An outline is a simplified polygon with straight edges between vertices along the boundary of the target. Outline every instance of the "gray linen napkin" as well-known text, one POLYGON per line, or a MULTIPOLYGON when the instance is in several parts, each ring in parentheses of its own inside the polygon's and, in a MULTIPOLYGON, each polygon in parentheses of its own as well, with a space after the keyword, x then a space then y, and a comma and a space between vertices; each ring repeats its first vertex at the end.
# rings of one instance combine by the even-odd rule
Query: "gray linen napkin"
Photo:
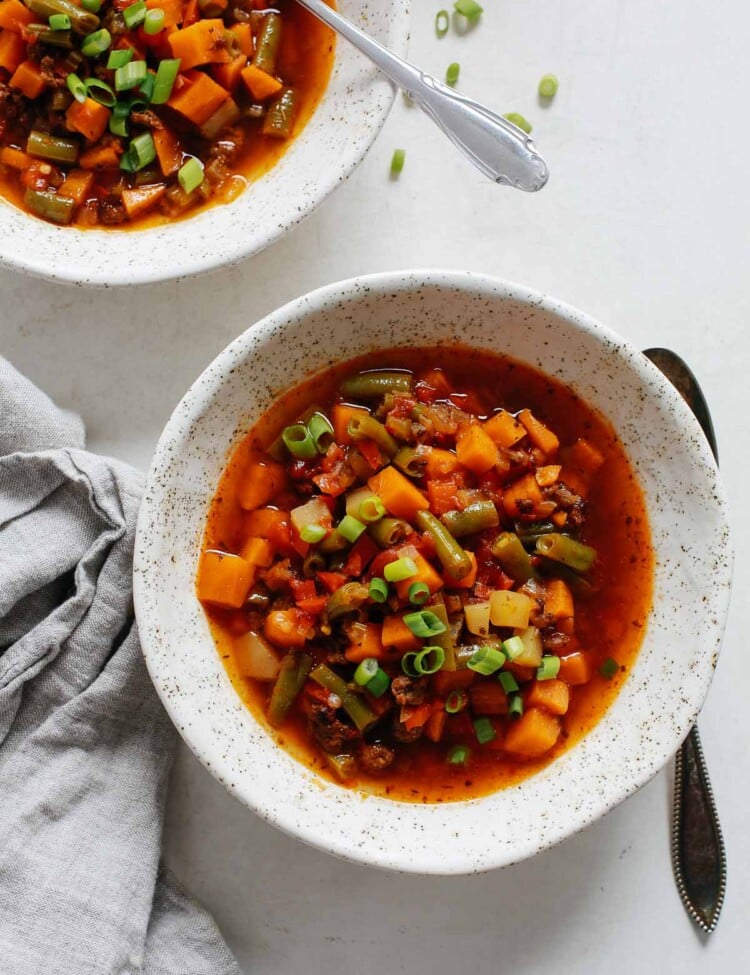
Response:
POLYGON ((60 409, 0 357, 0 970, 6 975, 239 975, 239 970, 212 919, 179 886, 158 861, 167 781, 176 736, 149 680, 140 651, 132 610, 131 569, 135 521, 142 486, 140 476, 126 465, 85 452, 82 421, 60 409))

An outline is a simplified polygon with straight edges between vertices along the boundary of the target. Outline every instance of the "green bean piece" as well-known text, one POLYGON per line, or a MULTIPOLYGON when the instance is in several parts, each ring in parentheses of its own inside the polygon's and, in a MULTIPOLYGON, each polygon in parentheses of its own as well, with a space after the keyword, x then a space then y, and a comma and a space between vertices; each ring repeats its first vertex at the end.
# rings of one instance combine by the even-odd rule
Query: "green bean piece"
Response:
POLYGON ((326 566, 326 562, 323 556, 317 549, 311 548, 308 552, 303 561, 303 575, 307 578, 313 578, 318 571, 324 570, 326 566))
POLYGON ((429 642, 433 645, 440 646, 444 651, 445 659, 441 669, 449 671, 455 671, 457 667, 454 644, 451 634, 449 619, 445 605, 441 602, 435 602, 429 605, 430 611, 445 625, 446 630, 442 633, 431 636, 429 642))
POLYGON ((318 664, 310 674, 310 678, 323 687, 336 695, 341 699, 343 708, 351 718, 358 730, 363 731, 376 721, 376 716, 370 709, 365 701, 355 693, 351 692, 342 678, 324 664, 318 664))
POLYGON ((530 557, 518 536, 511 532, 502 532, 491 546, 492 553, 499 562, 504 572, 517 582, 525 582, 534 577, 535 573, 530 557))
POLYGON ((312 668, 313 662, 312 657, 307 654, 294 655, 289 653, 282 659, 281 666, 271 693, 268 710, 268 721, 274 728, 282 725, 303 686, 306 679, 312 668))
POLYGON ((325 757, 329 765, 334 773, 340 781, 348 781, 357 773, 357 763, 355 757, 350 754, 345 754, 334 755, 326 753, 325 757))
POLYGON ((234 124, 241 116, 241 112, 235 101, 231 97, 226 99, 222 104, 209 118, 200 128, 201 135, 207 139, 213 140, 228 126, 234 124))
POLYGON ((575 597, 580 598, 588 597, 599 591, 597 587, 574 570, 562 563, 554 561, 543 556, 538 556, 538 567, 542 575, 550 575, 558 578, 566 583, 575 597))
POLYGON ((98 16, 79 7, 71 0, 25 0, 28 9, 47 20, 54 14, 65 14, 70 18, 72 30, 82 36, 92 33, 99 28, 100 20, 98 16))
POLYGON ((379 521, 368 525, 368 533, 380 548, 387 548, 404 541, 411 530, 409 524, 405 521, 400 519, 389 517, 385 517, 379 521))
POLYGON ((499 520, 497 509, 491 500, 474 502, 461 511, 456 510, 448 512, 442 516, 442 522, 455 539, 498 526, 499 520))
POLYGON ((71 93, 66 89, 57 89, 51 94, 50 103, 50 108, 54 111, 62 112, 68 108, 74 99, 71 93))
POLYGON ((24 202, 27 208, 37 215, 54 223, 61 224, 69 224, 72 220, 75 204, 73 200, 58 195, 52 191, 38 191, 27 189, 24 195, 24 202))
POLYGON ((534 548, 537 539, 546 534, 558 532, 557 526, 550 522, 535 522, 531 523, 515 522, 515 532, 524 546, 534 548))
POLYGON ((389 392, 395 391, 405 393, 410 393, 412 386, 412 378, 411 374, 404 372, 384 371, 374 370, 360 373, 343 381, 341 385, 341 393, 346 397, 351 397, 357 399, 369 399, 378 398, 389 392))
POLYGON ((263 135, 281 138, 288 138, 292 135, 298 108, 298 98, 296 92, 290 88, 285 88, 271 105, 264 120, 262 130, 263 135))
POLYGON ((348 582, 342 586, 330 595, 326 608, 327 617, 330 621, 350 612, 358 610, 369 598, 369 588, 357 582, 348 582))
POLYGON ((349 547, 350 543, 335 527, 317 546, 318 551, 327 554, 341 551, 349 547))
POLYGON ((54 30, 43 24, 30 24, 25 27, 25 32, 33 37, 37 41, 44 44, 62 49, 73 50, 73 42, 70 30, 54 30))
POLYGON ((348 434, 355 440, 369 439, 375 442, 390 459, 398 450, 398 444, 383 425, 369 414, 356 414, 350 420, 347 427, 348 434))
POLYGON ((414 516, 419 529, 430 535, 435 545, 436 553, 445 571, 455 580, 459 580, 465 577, 472 569, 472 562, 470 557, 461 547, 456 540, 446 528, 430 511, 420 510, 414 516))
POLYGON ((45 132, 32 130, 28 137, 26 150, 29 155, 55 162, 71 164, 77 161, 79 149, 78 144, 75 140, 51 135, 45 132))
POLYGON ((597 557, 595 549, 561 533, 549 533, 536 540, 536 549, 537 553, 569 567, 578 572, 583 573, 589 571, 597 557))
POLYGON ((423 476, 427 459, 426 453, 420 448, 402 447, 398 451, 393 458, 393 464, 397 467, 404 473, 413 478, 419 478, 423 476))
POLYGON ((276 75, 276 61, 281 41, 282 27, 282 18, 278 13, 270 12, 263 17, 262 25, 256 39, 256 47, 253 62, 256 66, 271 75, 276 75))

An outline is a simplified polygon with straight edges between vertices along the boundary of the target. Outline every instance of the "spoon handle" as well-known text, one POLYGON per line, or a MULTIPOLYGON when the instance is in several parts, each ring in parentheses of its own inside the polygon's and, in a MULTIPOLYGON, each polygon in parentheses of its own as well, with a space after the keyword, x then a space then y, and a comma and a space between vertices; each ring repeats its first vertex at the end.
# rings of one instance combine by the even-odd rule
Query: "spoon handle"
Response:
POLYGON ((480 171, 494 181, 528 191, 537 191, 545 185, 549 175, 547 166, 528 135, 511 123, 479 103, 460 94, 388 50, 321 0, 297 0, 322 21, 343 36, 374 62, 398 88, 402 90, 429 116, 480 171))

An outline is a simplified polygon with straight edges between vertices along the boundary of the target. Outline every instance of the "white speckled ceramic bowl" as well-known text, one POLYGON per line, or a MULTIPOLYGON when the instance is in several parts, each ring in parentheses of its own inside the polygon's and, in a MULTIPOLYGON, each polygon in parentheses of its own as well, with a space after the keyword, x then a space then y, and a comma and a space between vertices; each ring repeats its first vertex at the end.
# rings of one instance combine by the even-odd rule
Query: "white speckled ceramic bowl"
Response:
POLYGON ((716 664, 730 593, 732 556, 724 495, 713 460, 698 425, 675 390, 640 352, 582 313, 524 287, 462 272, 395 272, 360 278, 324 288, 290 303, 241 335, 202 374, 176 409, 158 444, 140 515, 135 560, 136 610, 148 668, 166 708, 188 745, 228 789, 268 821, 307 842, 345 858, 383 867, 423 873, 468 873, 500 866, 528 857, 594 821, 649 780, 672 756, 700 710, 716 664), (620 435, 645 492, 655 552, 655 596, 640 654, 613 706, 591 733, 546 769, 515 786, 478 800, 438 805, 406 804, 366 795, 321 780, 279 748, 240 702, 221 664, 193 586, 206 512, 229 454, 255 420, 283 390, 336 360, 358 355, 372 348, 457 342, 508 354, 565 381, 612 422, 620 435))
MULTIPOLYGON (((395 99, 393 87, 374 66, 343 39, 337 41, 332 78, 312 117, 281 159, 230 204, 210 207, 194 216, 157 228, 138 231, 88 230, 56 226, 27 214, 0 197, 0 266, 80 286, 132 285, 194 275, 236 263, 264 249, 307 216, 354 170, 374 141, 395 99)), ((399 54, 407 53, 410 0, 339 0, 339 8, 348 18, 399 54)))

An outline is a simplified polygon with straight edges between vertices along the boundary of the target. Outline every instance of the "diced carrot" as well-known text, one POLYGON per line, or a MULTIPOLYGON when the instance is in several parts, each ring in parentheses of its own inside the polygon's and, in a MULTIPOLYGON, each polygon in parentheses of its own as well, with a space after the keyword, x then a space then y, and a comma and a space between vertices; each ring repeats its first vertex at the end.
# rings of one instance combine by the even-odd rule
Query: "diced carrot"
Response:
POLYGON ((0 5, 0 28, 21 35, 26 27, 38 19, 20 0, 4 0, 0 5))
POLYGON ((253 64, 249 64, 241 72, 243 82, 254 99, 261 101, 276 95, 282 90, 283 86, 276 78, 259 68, 253 64))
MULTIPOLYGON (((245 542, 240 551, 240 554, 250 565, 258 567, 267 567, 271 565, 274 555, 274 550, 272 544, 266 539, 258 537, 252 537, 245 542)), ((314 588, 312 595, 315 595, 314 588)))
POLYGON ((182 166, 183 153, 178 140, 173 131, 165 126, 159 129, 152 130, 152 135, 160 167, 163 175, 168 176, 173 175, 182 166))
POLYGON ((382 639, 382 626, 374 623, 357 623, 349 628, 350 643, 345 652, 346 659, 352 662, 357 663, 369 657, 381 660, 385 655, 382 639))
POLYGON ((237 23, 230 26, 230 31, 237 39, 240 51, 248 58, 252 57, 254 52, 254 48, 252 32, 249 24, 243 23, 237 23))
POLYGON ((541 492, 533 474, 528 473, 507 487, 503 493, 503 506, 509 517, 516 518, 520 515, 533 514, 537 507, 543 500, 541 492), (530 501, 530 510, 527 510, 530 501))
POLYGON ((313 598, 317 595, 316 585, 313 579, 300 580, 293 578, 290 582, 290 586, 296 603, 298 603, 302 600, 313 598))
POLYGON ((559 476, 559 481, 567 486, 573 492, 583 498, 586 498, 589 492, 589 484, 587 478, 580 472, 570 467, 563 466, 559 476))
POLYGON ((46 87, 46 81, 37 63, 30 60, 24 60, 17 68, 11 77, 9 83, 11 87, 20 91, 26 97, 30 99, 34 99, 38 97, 46 87))
POLYGON ((95 146, 83 152, 79 158, 79 164, 83 169, 99 171, 119 168, 120 160, 123 149, 117 144, 111 145, 95 146))
POLYGON ((348 425, 350 420, 355 416, 369 415, 369 411, 364 408, 351 406, 344 404, 337 404, 332 408, 331 418, 334 429, 334 435, 336 443, 340 445, 347 445, 353 443, 353 439, 348 432, 348 425))
POLYGON ((561 620, 574 617, 575 613, 572 593, 566 583, 560 579, 553 578, 548 580, 545 585, 546 595, 544 601, 544 611, 556 620, 561 620))
POLYGON ((57 190, 57 194, 73 200, 77 207, 81 205, 89 194, 94 181, 93 173, 82 169, 73 169, 67 173, 63 182, 57 190))
POLYGON ((605 457, 597 447, 589 441, 584 438, 579 438, 569 449, 569 456, 572 465, 587 473, 593 473, 604 463, 605 457))
POLYGON ((446 697, 454 690, 464 690, 474 683, 477 676, 475 672, 467 669, 453 671, 439 670, 432 678, 432 685, 435 693, 441 697, 446 697))
POLYGON ((296 601, 298 608, 313 616, 318 616, 325 610, 328 600, 328 596, 322 595, 296 601))
POLYGON ((425 473, 428 478, 439 478, 453 473, 461 467, 461 463, 456 454, 450 451, 437 448, 429 448, 425 448, 426 456, 425 473))
POLYGON ((570 697, 569 685, 557 678, 544 681, 534 681, 525 702, 527 707, 542 707, 552 714, 560 716, 568 712, 570 697))
POLYGON ((498 681, 479 681, 470 688, 469 693, 472 710, 479 715, 502 715, 507 713, 508 709, 507 695, 498 681))
POLYGON ((534 416, 530 410, 525 409, 520 411, 518 418, 526 430, 532 443, 546 454, 553 454, 559 447, 559 439, 553 432, 534 416))
POLYGON ((443 479, 441 480, 430 480, 427 484, 427 491, 430 508, 435 515, 439 516, 457 508, 457 487, 456 482, 452 479, 443 479))
POLYGON ((321 571, 315 574, 324 587, 329 593, 333 593, 347 582, 347 577, 340 573, 324 571, 321 571))
POLYGON ((540 709, 532 707, 526 710, 522 716, 508 728, 504 743, 504 750, 513 754, 528 758, 539 757, 550 749, 556 742, 559 736, 561 728, 559 719, 540 709))
POLYGON ((401 721, 407 730, 412 730, 425 725, 431 716, 432 712, 432 706, 428 703, 414 706, 406 705, 402 706, 399 717, 401 721))
POLYGON ((224 63, 232 59, 224 40, 224 22, 218 18, 201 20, 170 35, 168 39, 174 58, 181 58, 180 70, 184 72, 195 67, 211 63, 224 63))
POLYGON ((230 61, 223 64, 215 65, 212 69, 212 73, 217 82, 229 92, 234 92, 238 86, 242 78, 242 74, 243 70, 247 64, 247 57, 242 53, 230 61))
POLYGON ((264 621, 264 634, 268 640, 277 646, 284 648, 293 648, 298 649, 304 647, 307 641, 314 634, 309 616, 296 608, 284 610, 279 610, 268 613, 264 621))
POLYGON ((183 16, 183 0, 146 0, 146 7, 149 9, 161 9, 164 13, 164 25, 166 29, 177 27, 181 24, 183 16))
POLYGON ((472 551, 465 550, 470 559, 472 565, 470 571, 463 578, 456 580, 447 574, 443 574, 443 580, 446 586, 452 589, 472 589, 476 581, 478 568, 476 556, 472 551))
POLYGON ((535 470, 535 478, 540 487, 551 486, 557 481, 561 470, 561 465, 548 465, 539 467, 535 470))
POLYGON ((441 589, 445 583, 438 572, 432 566, 417 550, 414 546, 403 546, 399 552, 399 557, 408 557, 413 559, 417 567, 416 575, 396 583, 395 586, 398 597, 402 602, 407 600, 410 587, 416 582, 421 582, 427 585, 431 595, 441 589))
POLYGON ((178 90, 174 90, 167 103, 170 107, 197 126, 203 125, 225 101, 229 97, 229 93, 206 74, 200 71, 190 71, 180 76, 188 81, 178 90))
POLYGON ((263 460, 250 462, 237 492, 237 498, 240 506, 246 510, 252 510, 266 504, 281 490, 285 483, 286 477, 283 465, 270 461, 263 460))
POLYGON ((236 555, 212 550, 203 553, 200 561, 197 579, 197 592, 199 600, 217 605, 236 609, 243 605, 253 580, 253 569, 245 560, 236 555))
POLYGON ((427 510, 430 506, 428 501, 418 488, 394 467, 389 465, 368 480, 368 485, 372 491, 380 497, 385 507, 389 512, 397 517, 412 521, 418 510, 427 510))
POLYGON ((566 511, 558 510, 551 515, 550 519, 556 526, 561 527, 565 525, 568 519, 568 515, 566 511))
POLYGON ((578 686, 586 683, 591 679, 592 673, 592 669, 590 661, 587 655, 584 651, 577 651, 560 658, 560 669, 558 674, 558 678, 571 686, 578 686))
POLYGON ((348 576, 360 577, 366 568, 378 551, 378 547, 367 534, 363 534, 353 546, 341 571, 348 576))
POLYGON ((26 153, 13 147, 3 147, 0 151, 0 163, 14 169, 23 170, 32 165, 33 159, 26 153))
POLYGON ((496 414, 484 423, 483 429, 497 445, 504 448, 509 448, 523 438, 526 434, 526 430, 511 413, 503 410, 496 414))
POLYGON ((494 467, 498 459, 497 445, 479 423, 472 423, 458 434, 456 446, 456 454, 461 464, 477 474, 482 474, 494 467))
POLYGON ((400 615, 389 615, 384 618, 382 629, 382 642, 385 648, 392 647, 403 653, 420 649, 421 643, 404 622, 400 615))
POLYGON ((14 73, 23 60, 26 53, 26 44, 20 35, 8 30, 0 30, 0 67, 5 69, 12 74, 14 73))
POLYGON ((88 97, 83 103, 74 100, 66 112, 66 126, 69 130, 78 132, 91 142, 97 142, 106 131, 111 113, 107 107, 88 97))
POLYGON ((122 194, 122 201, 129 218, 134 219, 151 209, 166 193, 166 184, 158 183, 123 189, 122 194))
POLYGON ((248 536, 255 536, 263 538, 272 539, 279 526, 290 523, 288 513, 271 508, 258 508, 246 514, 243 524, 248 536))
POLYGON ((447 713, 444 708, 444 702, 441 700, 436 702, 433 707, 432 712, 425 726, 425 736, 431 741, 437 743, 441 741, 445 728, 447 717, 447 713))

